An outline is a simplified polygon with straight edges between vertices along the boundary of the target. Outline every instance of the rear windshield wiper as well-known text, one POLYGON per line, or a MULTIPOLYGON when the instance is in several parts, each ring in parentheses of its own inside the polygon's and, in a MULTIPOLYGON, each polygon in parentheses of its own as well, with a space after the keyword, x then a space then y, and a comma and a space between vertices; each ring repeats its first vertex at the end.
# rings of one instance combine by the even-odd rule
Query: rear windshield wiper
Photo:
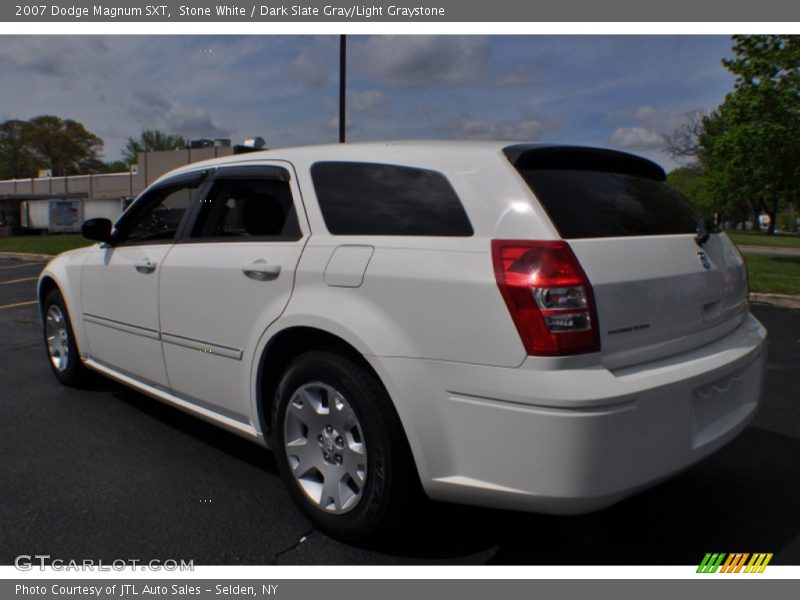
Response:
POLYGON ((695 240, 699 246, 703 246, 708 240, 711 234, 715 232, 716 225, 711 220, 703 218, 698 221, 697 233, 695 240))

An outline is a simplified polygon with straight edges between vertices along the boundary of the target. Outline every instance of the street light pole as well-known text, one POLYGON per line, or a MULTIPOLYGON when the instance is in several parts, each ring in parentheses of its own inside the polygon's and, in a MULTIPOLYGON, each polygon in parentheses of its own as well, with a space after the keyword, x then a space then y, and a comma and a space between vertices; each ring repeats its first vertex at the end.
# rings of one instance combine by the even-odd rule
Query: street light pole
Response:
POLYGON ((340 66, 339 89, 339 143, 345 143, 346 121, 345 123, 346 116, 345 108, 346 98, 346 35, 340 35, 340 66))

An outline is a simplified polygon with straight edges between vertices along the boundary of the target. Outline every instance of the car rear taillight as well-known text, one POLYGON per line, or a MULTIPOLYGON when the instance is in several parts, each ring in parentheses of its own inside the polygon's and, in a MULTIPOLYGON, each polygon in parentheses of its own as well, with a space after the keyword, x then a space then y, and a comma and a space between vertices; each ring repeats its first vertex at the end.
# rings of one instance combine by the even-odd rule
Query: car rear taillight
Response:
POLYGON ((492 254, 497 285, 507 305, 528 355, 563 355, 599 351, 600 347, 596 313, 591 285, 568 244, 562 241, 492 240, 492 254))

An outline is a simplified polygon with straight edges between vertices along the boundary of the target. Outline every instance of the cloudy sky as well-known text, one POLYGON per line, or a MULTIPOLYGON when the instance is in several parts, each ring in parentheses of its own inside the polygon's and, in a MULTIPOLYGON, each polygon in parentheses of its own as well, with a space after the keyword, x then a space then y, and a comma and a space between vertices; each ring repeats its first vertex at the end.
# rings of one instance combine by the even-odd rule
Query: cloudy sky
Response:
MULTIPOLYGON (((730 53, 730 39, 722 36, 351 36, 348 40, 348 137, 349 141, 408 138, 470 138, 530 140, 610 146, 644 154, 671 168, 675 164, 661 152, 661 133, 671 131, 688 111, 717 107, 734 82, 719 61, 730 53)), ((336 141, 338 129, 338 36, 6 36, 0 40, 0 120, 50 114, 76 119, 105 140, 104 158, 117 159, 125 139, 145 128, 159 128, 188 137, 230 137, 236 142, 249 135, 262 135, 272 147, 336 141)))

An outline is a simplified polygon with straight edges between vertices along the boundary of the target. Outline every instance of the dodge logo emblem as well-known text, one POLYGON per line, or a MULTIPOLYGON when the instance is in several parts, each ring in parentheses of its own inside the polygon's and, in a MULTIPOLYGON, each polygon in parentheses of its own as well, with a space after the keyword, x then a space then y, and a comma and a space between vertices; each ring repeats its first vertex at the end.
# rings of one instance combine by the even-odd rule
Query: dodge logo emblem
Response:
POLYGON ((711 268, 711 263, 708 257, 703 251, 697 253, 697 256, 700 262, 705 269, 708 270, 711 268))

